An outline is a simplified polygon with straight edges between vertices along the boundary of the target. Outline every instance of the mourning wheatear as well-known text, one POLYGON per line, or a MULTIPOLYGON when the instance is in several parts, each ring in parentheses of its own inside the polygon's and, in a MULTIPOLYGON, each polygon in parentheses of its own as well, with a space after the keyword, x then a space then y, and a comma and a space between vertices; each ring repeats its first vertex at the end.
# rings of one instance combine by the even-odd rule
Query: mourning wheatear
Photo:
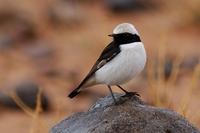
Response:
MULTIPOLYGON (((125 83, 132 79, 144 69, 146 62, 146 54, 144 46, 140 38, 140 36, 138 32, 132 24, 128 23, 123 23, 116 26, 113 31, 113 34, 108 35, 113 38, 113 41, 105 48, 96 62, 90 71, 80 84, 68 95, 71 98, 75 97, 76 95, 80 93, 82 89, 95 85, 99 84, 103 84, 107 85, 115 102, 117 102, 116 101, 112 92, 111 86, 117 86, 127 94, 130 93, 122 88, 120 85, 125 83)), ((139 95, 135 92, 132 92, 132 94, 139 95)))

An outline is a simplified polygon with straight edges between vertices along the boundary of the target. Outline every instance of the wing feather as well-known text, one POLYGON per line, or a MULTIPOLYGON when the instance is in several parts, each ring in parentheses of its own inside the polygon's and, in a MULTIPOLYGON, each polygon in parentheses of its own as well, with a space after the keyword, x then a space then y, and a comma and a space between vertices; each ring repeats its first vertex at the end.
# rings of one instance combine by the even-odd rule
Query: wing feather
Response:
POLYGON ((98 59, 93 66, 90 71, 81 83, 80 85, 82 86, 87 80, 93 76, 95 72, 106 64, 114 58, 120 51, 119 47, 115 47, 115 46, 114 42, 111 42, 108 46, 104 48, 103 52, 101 54, 98 59))
POLYGON ((70 98, 72 98, 81 92, 79 90, 83 85, 87 84, 87 82, 92 76, 93 78, 93 76, 95 72, 106 64, 113 59, 116 55, 120 53, 120 48, 117 46, 115 46, 115 42, 111 42, 103 51, 96 62, 95 63, 88 74, 87 75, 79 85, 77 88, 72 91, 69 95, 70 98))

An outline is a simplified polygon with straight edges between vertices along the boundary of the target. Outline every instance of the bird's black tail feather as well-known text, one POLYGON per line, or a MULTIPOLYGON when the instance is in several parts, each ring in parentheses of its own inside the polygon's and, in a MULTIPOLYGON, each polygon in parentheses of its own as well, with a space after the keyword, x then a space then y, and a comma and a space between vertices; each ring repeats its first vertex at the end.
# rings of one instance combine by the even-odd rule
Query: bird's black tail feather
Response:
POLYGON ((72 98, 79 94, 81 91, 80 90, 83 85, 85 82, 85 81, 84 79, 81 83, 80 85, 79 83, 79 86, 71 92, 68 96, 70 98, 72 98))
POLYGON ((80 93, 79 88, 78 88, 74 90, 68 95, 69 98, 73 98, 74 97, 80 93))
POLYGON ((82 88, 89 78, 90 78, 91 74, 88 74, 82 82, 80 83, 78 87, 71 92, 68 96, 70 98, 72 98, 79 94, 81 92, 80 89, 82 88))

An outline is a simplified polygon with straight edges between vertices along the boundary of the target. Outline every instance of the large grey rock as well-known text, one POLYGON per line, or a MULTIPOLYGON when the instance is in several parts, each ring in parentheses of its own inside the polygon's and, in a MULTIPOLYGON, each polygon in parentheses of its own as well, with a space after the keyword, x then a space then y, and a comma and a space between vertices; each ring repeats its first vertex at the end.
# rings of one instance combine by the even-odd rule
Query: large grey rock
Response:
POLYGON ((119 94, 115 94, 117 99, 118 103, 117 105, 113 104, 112 96, 107 96, 102 98, 98 101, 90 108, 88 112, 77 113, 63 120, 53 127, 50 132, 53 133, 200 133, 200 131, 191 124, 184 118, 175 112, 170 110, 166 109, 159 108, 148 105, 141 101, 138 97, 134 96, 127 97, 123 97, 119 94))

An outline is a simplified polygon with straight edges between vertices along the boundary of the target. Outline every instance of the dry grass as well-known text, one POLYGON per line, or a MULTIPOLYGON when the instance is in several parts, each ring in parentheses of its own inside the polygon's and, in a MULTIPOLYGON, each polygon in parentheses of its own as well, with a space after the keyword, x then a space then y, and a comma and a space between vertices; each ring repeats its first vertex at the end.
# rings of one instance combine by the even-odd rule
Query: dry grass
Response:
POLYGON ((48 132, 49 129, 48 128, 47 124, 44 119, 40 118, 40 114, 42 113, 41 102, 41 89, 39 89, 39 91, 37 95, 37 102, 35 110, 33 110, 23 103, 23 102, 16 93, 12 92, 9 94, 10 96, 16 103, 24 112, 27 115, 32 118, 32 119, 30 133, 43 133, 48 132))
POLYGON ((179 80, 183 80, 178 82, 184 82, 184 80, 185 79, 180 79, 180 76, 178 76, 180 73, 180 65, 184 58, 184 56, 180 54, 181 55, 176 55, 175 59, 172 65, 173 65, 171 74, 168 80, 165 79, 164 69, 168 51, 166 51, 166 39, 161 39, 160 46, 158 49, 158 56, 157 69, 154 68, 155 60, 153 60, 149 61, 147 68, 148 78, 149 90, 148 94, 150 98, 149 101, 156 106, 168 108, 170 108, 178 112, 187 118, 194 123, 199 124, 200 119, 199 110, 200 108, 195 106, 195 104, 191 105, 191 103, 197 103, 196 99, 200 96, 199 92, 200 74, 200 64, 197 65, 194 70, 192 70, 190 75, 187 76, 188 80, 185 84, 185 88, 181 88, 177 82, 179 80), (190 109, 195 108, 195 111, 190 109), (193 95, 196 94, 195 96, 193 95))

